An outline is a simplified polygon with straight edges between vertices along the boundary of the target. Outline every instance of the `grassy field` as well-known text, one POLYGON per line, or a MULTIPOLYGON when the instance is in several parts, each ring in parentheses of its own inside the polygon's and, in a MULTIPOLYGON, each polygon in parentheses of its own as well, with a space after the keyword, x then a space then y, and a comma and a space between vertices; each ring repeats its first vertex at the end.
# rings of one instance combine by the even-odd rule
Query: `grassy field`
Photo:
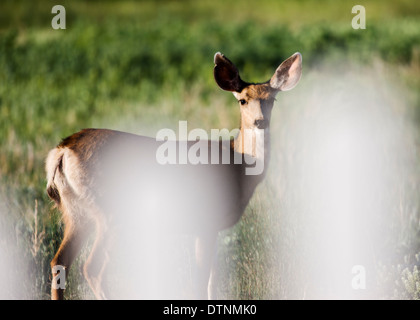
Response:
MULTIPOLYGON (((273 151, 268 178, 258 188, 241 222, 231 230, 222 232, 219 238, 218 262, 220 267, 218 297, 222 299, 291 299, 348 297, 355 298, 420 299, 418 267, 420 248, 420 3, 416 1, 366 1, 367 29, 354 31, 351 26, 353 1, 258 1, 258 6, 252 1, 62 1, 67 13, 67 30, 52 30, 51 25, 53 1, 5 1, 0 2, 0 259, 0 299, 48 299, 51 285, 49 264, 62 238, 62 225, 59 213, 53 209, 45 191, 44 161, 49 150, 63 138, 85 127, 104 127, 152 136, 163 127, 177 129, 179 120, 188 120, 188 128, 236 128, 239 122, 237 103, 231 95, 218 89, 213 79, 213 54, 219 50, 234 61, 246 81, 267 81, 281 61, 297 51, 303 54, 303 77, 297 88, 278 96, 272 119, 273 151), (357 261, 367 267, 367 284, 366 290, 341 290, 351 282, 351 267, 357 261), (349 253, 358 247, 361 252, 349 253)), ((83 252, 69 276, 66 297, 74 299, 93 298, 79 273, 83 252)))

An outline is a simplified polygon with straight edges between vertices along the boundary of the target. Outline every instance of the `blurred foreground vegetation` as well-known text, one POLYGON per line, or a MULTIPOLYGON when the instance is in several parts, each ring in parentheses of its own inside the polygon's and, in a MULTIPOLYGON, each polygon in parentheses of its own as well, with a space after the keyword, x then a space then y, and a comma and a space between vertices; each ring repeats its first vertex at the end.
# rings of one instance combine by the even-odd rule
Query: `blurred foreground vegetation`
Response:
MULTIPOLYGON (((337 70, 358 65, 361 71, 378 62, 385 65, 389 76, 405 90, 408 108, 400 111, 416 125, 420 125, 420 3, 416 1, 366 1, 367 30, 352 30, 351 1, 257 1, 247 1, 63 1, 67 14, 67 30, 52 30, 51 25, 53 1, 4 1, 0 2, 0 254, 26 263, 7 267, 12 276, 0 278, 10 289, 3 298, 49 299, 49 264, 59 244, 62 232, 59 214, 53 209, 45 193, 44 159, 48 151, 64 137, 85 127, 105 127, 153 136, 162 126, 176 129, 179 120, 188 120, 190 128, 235 128, 240 118, 235 100, 218 89, 213 80, 213 54, 218 51, 227 55, 238 67, 245 80, 259 82, 267 80, 280 62, 298 50, 302 53, 304 61, 303 82, 307 74, 326 64, 337 70), (30 277, 23 290, 9 279, 18 278, 22 271, 30 277)), ((282 206, 272 200, 278 196, 271 187, 273 180, 268 179, 255 196, 242 222, 231 232, 224 232, 220 240, 221 251, 219 259, 222 269, 231 271, 232 276, 221 283, 218 293, 220 298, 242 299, 303 298, 303 293, 287 291, 287 281, 283 275, 299 274, 291 270, 280 275, 270 271, 282 257, 270 258, 272 241, 282 241, 282 235, 266 232, 274 224, 281 223, 282 206)), ((395 283, 395 294, 384 298, 419 298, 418 260, 413 258, 420 250, 419 200, 417 195, 409 219, 410 233, 402 243, 394 243, 396 252, 402 252, 383 272, 387 283, 395 283), (405 263, 404 259, 415 262, 405 263)), ((80 291, 87 290, 78 273, 77 267, 69 279, 68 298, 82 298, 80 291)))

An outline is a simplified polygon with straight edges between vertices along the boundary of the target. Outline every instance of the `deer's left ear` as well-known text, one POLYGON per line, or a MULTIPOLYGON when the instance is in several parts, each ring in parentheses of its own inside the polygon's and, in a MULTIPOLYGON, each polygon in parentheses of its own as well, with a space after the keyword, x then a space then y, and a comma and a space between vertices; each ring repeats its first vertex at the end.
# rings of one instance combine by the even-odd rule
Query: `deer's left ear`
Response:
POLYGON ((301 76, 302 64, 302 55, 298 52, 297 52, 283 62, 277 69, 272 77, 270 81, 270 86, 275 89, 281 91, 285 91, 290 90, 296 86, 299 81, 301 76))
POLYGON ((243 88, 248 84, 241 80, 238 70, 236 67, 229 59, 219 52, 217 52, 214 57, 214 64, 215 62, 214 71, 214 77, 216 82, 222 90, 237 92, 241 92, 243 88))

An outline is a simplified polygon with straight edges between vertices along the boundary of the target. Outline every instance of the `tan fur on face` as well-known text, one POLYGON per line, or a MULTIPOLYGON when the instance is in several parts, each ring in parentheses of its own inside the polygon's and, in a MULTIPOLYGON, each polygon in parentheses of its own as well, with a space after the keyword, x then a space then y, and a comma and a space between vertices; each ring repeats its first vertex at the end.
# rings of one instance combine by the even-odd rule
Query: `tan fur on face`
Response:
POLYGON ((268 105, 272 106, 274 102, 274 98, 277 92, 277 91, 272 89, 268 83, 263 84, 256 84, 250 85, 242 90, 239 94, 238 92, 233 92, 234 96, 239 101, 244 100, 247 102, 244 105, 240 104, 241 120, 241 129, 253 129, 255 126, 255 120, 271 120, 269 119, 264 119, 264 113, 262 109, 264 106, 268 105))
MULTIPOLYGON (((258 129, 255 123, 258 120, 265 120, 269 122, 271 113, 264 110, 266 108, 271 110, 274 102, 274 98, 277 92, 267 82, 262 84, 252 84, 243 89, 240 93, 236 92, 233 92, 234 96, 239 102, 240 106, 241 122, 240 126, 241 130, 237 139, 237 143, 235 149, 236 152, 250 154, 254 157, 258 156, 256 149, 250 150, 246 150, 244 137, 245 137, 244 130, 253 130, 253 141, 252 146, 256 146, 255 142, 256 136, 261 129, 258 129), (241 100, 245 100, 245 104, 241 104, 241 100)), ((268 131, 267 135, 264 139, 268 139, 268 131)))
POLYGON ((268 82, 263 84, 252 84, 245 88, 240 93, 236 92, 233 93, 238 100, 243 99, 247 100, 246 101, 255 99, 268 100, 274 97, 277 92, 277 91, 272 88, 271 87, 268 82))

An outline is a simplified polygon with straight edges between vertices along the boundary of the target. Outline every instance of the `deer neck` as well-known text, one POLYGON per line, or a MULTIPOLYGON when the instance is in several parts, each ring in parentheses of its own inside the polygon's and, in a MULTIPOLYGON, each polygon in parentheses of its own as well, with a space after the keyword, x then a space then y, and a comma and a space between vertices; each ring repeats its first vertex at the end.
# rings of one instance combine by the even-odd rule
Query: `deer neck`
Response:
POLYGON ((270 132, 268 126, 266 129, 248 128, 241 123, 240 130, 236 138, 232 141, 231 148, 237 153, 243 154, 245 156, 250 156, 257 161, 262 161, 264 166, 263 170, 262 175, 264 175, 267 167, 270 156, 270 132))
POLYGON ((242 165, 243 172, 241 169, 240 191, 239 208, 236 222, 243 213, 251 198, 258 184, 264 179, 268 165, 270 154, 270 136, 269 129, 247 129, 242 125, 236 138, 231 140, 231 150, 233 150, 235 155, 240 153, 242 156, 242 165), (262 169, 256 174, 247 174, 248 165, 246 163, 246 157, 250 155, 255 162, 253 169, 258 166, 262 166, 262 169), (250 140, 253 142, 251 147, 248 145, 250 140))

